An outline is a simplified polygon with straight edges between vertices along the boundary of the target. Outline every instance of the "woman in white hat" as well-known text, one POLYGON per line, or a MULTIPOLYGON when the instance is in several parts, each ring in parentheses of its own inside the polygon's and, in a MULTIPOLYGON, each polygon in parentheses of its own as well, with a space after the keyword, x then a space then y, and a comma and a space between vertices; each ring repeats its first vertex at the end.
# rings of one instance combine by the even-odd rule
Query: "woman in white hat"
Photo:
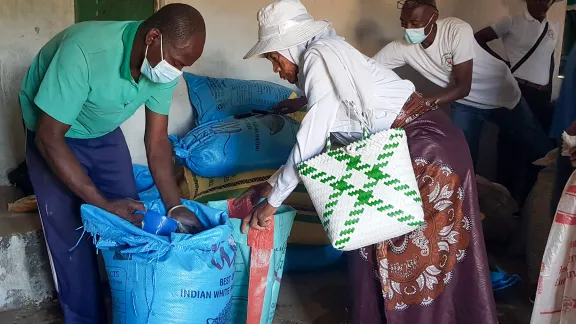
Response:
POLYGON ((264 57, 271 61, 274 71, 304 92, 304 98, 296 100, 292 106, 301 107, 307 100, 308 110, 297 135, 297 142, 286 163, 269 181, 253 187, 235 201, 239 203, 244 199, 258 200, 262 197, 268 198, 257 205, 243 223, 243 232, 247 225, 256 229, 267 227, 274 213, 300 182, 295 165, 323 153, 328 135, 344 145, 361 138, 363 128, 373 133, 397 127, 405 129, 424 207, 426 224, 407 235, 350 253, 350 274, 353 302, 350 308, 351 322, 365 324, 383 323, 450 323, 487 324, 497 323, 486 254, 481 228, 472 162, 466 141, 462 133, 434 103, 427 102, 416 92, 413 83, 398 77, 392 70, 385 68, 359 52, 337 35, 329 22, 314 20, 299 0, 282 0, 265 7, 258 13, 259 29, 259 41, 244 58, 264 57))

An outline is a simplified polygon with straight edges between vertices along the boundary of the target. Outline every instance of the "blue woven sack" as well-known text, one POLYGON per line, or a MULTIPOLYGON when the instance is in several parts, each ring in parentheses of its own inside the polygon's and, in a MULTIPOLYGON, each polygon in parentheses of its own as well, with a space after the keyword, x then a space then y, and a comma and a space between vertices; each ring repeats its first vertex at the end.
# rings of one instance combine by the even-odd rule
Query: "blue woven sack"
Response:
POLYGON ((134 164, 133 167, 133 172, 134 176, 139 197, 140 201, 148 201, 160 199, 160 194, 158 189, 154 182, 150 169, 146 166, 134 164))
MULTIPOLYGON (((268 274, 266 278, 265 290, 259 291, 265 296, 250 296, 249 291, 249 283, 254 278, 250 278, 251 266, 251 248, 248 244, 248 235, 240 233, 240 229, 242 220, 233 218, 230 219, 234 226, 234 230, 232 234, 237 245, 237 261, 235 266, 236 270, 234 280, 232 310, 232 317, 229 323, 240 324, 246 323, 247 311, 250 302, 254 303, 251 298, 259 299, 262 301, 261 310, 260 324, 272 324, 274 317, 278 298, 280 290, 281 279, 284 271, 284 263, 288 238, 290 234, 296 213, 293 208, 286 206, 281 206, 274 216, 275 221, 274 228, 274 248, 270 256, 268 274)), ((215 208, 228 211, 228 201, 212 201, 207 204, 215 208)))
POLYGON ((255 81, 232 79, 224 79, 199 76, 189 73, 184 73, 184 78, 188 84, 189 95, 191 103, 195 109, 195 121, 198 126, 213 121, 222 120, 235 115, 249 113, 253 110, 269 110, 274 107, 278 103, 290 97, 293 92, 289 88, 273 83, 265 81, 255 81))
POLYGON ((202 177, 221 177, 230 176, 244 172, 262 169, 276 169, 285 163, 292 149, 296 143, 296 135, 300 124, 290 117, 275 115, 266 115, 233 120, 222 122, 213 122, 202 125, 192 130, 182 138, 172 135, 170 139, 174 147, 174 151, 179 160, 195 174, 202 177))
MULTIPOLYGON (((236 246, 232 237, 232 226, 226 213, 191 201, 183 201, 186 207, 196 214, 207 230, 195 235, 172 233, 171 238, 150 234, 115 215, 90 205, 82 205, 81 212, 85 230, 93 235, 96 246, 103 254, 109 279, 113 302, 113 314, 114 324, 219 324, 230 323, 232 287, 236 254, 236 246)), ((163 214, 167 213, 160 200, 146 202, 147 208, 163 214)))

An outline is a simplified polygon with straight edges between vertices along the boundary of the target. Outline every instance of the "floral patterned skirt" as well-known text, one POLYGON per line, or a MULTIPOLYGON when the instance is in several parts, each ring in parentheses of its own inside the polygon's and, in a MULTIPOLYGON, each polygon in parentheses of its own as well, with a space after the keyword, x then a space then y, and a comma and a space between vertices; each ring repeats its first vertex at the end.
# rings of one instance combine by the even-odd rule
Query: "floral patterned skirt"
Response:
POLYGON ((366 248, 348 253, 351 294, 350 321, 354 324, 375 324, 379 323, 400 324, 418 323, 443 324, 497 324, 497 317, 492 290, 476 192, 475 176, 468 148, 463 134, 441 110, 427 112, 403 125, 408 137, 409 146, 425 212, 425 225, 410 234, 366 248))

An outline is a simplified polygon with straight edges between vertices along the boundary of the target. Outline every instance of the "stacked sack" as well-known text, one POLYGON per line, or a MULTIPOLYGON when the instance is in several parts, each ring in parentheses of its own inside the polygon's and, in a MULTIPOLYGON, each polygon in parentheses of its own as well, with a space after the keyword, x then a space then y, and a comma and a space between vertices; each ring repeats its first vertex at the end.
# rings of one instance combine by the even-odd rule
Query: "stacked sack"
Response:
MULTIPOLYGON (((284 99, 294 99, 298 96, 289 89, 276 84, 263 81, 251 81, 228 79, 218 79, 185 73, 184 77, 188 85, 191 104, 195 110, 195 121, 198 126, 182 138, 171 137, 176 157, 188 168, 185 172, 185 185, 180 186, 185 198, 204 203, 211 201, 225 200, 237 197, 251 186, 267 180, 279 167, 285 163, 296 141, 296 133, 306 113, 305 109, 285 116, 272 114, 266 115, 251 115, 254 110, 269 111, 284 99)), ((333 249, 307 192, 301 184, 284 203, 296 209, 297 213, 288 242, 285 271, 307 271, 329 266, 340 259, 342 252, 333 249)))

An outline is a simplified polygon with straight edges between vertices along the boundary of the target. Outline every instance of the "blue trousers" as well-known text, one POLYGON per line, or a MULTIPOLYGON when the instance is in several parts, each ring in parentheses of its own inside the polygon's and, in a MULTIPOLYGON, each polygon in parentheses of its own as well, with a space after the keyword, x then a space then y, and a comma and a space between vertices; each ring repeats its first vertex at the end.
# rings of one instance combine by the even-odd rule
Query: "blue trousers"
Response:
MULTIPOLYGON (((83 201, 69 190, 54 174, 38 151, 34 141, 35 134, 28 131, 26 159, 30 177, 37 199, 40 214, 48 247, 53 264, 53 268, 59 299, 64 315, 66 324, 101 324, 107 322, 107 317, 96 257, 96 252, 90 237, 86 235, 82 238, 80 207, 83 201), (76 247, 70 251, 77 243, 76 247)), ((137 191, 132 169, 131 157, 122 131, 119 128, 111 133, 95 139, 65 139, 68 145, 90 178, 107 199, 120 199, 127 198, 138 199, 137 191)))
POLYGON ((530 108, 523 97, 516 107, 512 110, 504 108, 492 109, 481 109, 462 104, 457 102, 453 102, 451 113, 453 122, 460 127, 463 131, 469 146, 474 165, 477 163, 480 138, 484 122, 489 121, 494 123, 499 127, 501 132, 507 133, 517 146, 526 152, 527 158, 531 161, 535 161, 540 158, 545 156, 553 147, 552 143, 538 121, 534 116, 530 108))

